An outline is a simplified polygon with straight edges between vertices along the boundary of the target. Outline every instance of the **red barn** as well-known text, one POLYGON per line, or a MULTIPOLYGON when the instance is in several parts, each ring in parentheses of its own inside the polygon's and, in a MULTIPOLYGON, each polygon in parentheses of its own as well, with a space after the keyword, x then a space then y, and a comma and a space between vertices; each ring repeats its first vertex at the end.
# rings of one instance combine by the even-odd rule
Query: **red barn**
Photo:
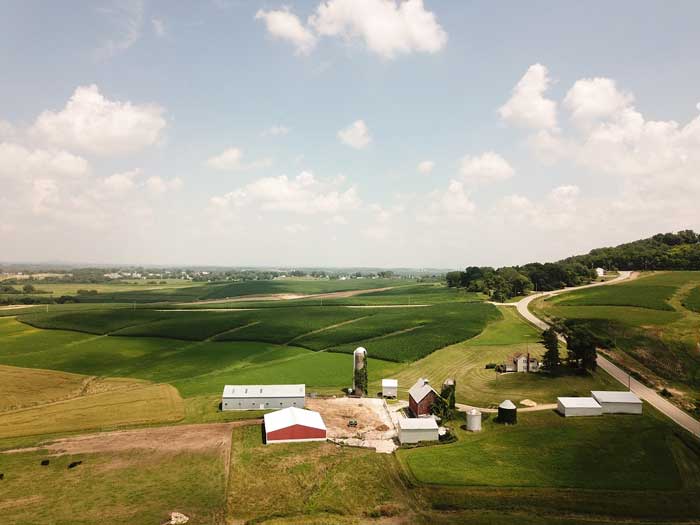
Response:
POLYGON ((326 441, 326 427, 321 416, 318 412, 292 407, 265 414, 264 419, 266 443, 275 443, 309 441, 326 441))
POLYGON ((430 415, 431 406, 438 395, 429 383, 428 379, 420 378, 411 388, 409 391, 409 407, 414 416, 430 415))

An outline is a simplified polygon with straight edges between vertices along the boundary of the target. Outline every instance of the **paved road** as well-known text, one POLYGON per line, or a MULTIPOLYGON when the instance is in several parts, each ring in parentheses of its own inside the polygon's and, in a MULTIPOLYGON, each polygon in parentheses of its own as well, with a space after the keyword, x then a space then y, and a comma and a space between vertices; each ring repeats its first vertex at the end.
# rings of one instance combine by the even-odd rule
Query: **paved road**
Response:
MULTIPOLYGON (((604 370, 642 399, 670 418, 679 425, 700 438, 700 421, 696 420, 661 396, 653 389, 630 377, 629 374, 604 357, 599 355, 597 359, 598 366, 604 370)), ((621 272, 618 277, 609 281, 573 288, 534 294, 526 297, 514 304, 521 316, 539 328, 546 329, 549 325, 534 315, 528 307, 531 302, 539 297, 556 295, 572 290, 612 284, 635 277, 632 272, 621 272)))

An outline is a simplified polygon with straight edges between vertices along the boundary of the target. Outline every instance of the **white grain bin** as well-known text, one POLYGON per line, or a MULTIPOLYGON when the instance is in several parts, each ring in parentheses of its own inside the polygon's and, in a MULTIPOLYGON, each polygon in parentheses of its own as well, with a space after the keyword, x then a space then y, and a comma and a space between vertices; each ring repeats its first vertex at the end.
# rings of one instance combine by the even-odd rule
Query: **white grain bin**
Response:
POLYGON ((482 427, 482 415, 480 411, 475 408, 473 408, 467 412, 467 430, 471 432, 477 432, 481 431, 482 427))

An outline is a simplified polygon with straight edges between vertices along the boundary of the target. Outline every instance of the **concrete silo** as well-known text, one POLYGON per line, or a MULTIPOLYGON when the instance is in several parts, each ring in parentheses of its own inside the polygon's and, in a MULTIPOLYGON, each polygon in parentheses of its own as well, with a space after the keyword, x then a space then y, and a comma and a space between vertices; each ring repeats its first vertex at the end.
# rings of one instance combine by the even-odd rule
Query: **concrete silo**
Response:
POLYGON ((367 350, 362 347, 358 347, 353 353, 353 393, 356 395, 363 395, 366 393, 367 385, 367 350))

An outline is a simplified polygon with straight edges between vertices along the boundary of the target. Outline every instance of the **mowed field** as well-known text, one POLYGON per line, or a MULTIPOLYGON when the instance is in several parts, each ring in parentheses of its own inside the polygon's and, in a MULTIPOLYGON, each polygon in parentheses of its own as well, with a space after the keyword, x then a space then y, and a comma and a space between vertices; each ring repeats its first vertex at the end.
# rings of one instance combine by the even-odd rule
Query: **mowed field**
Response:
POLYGON ((626 368, 637 371, 646 382, 674 393, 672 400, 687 410, 700 412, 700 397, 697 392, 700 387, 700 312, 694 310, 700 284, 700 272, 658 272, 641 275, 637 280, 604 287, 562 294, 534 304, 535 311, 550 318, 570 319, 585 324, 606 341, 611 348, 610 356, 626 368))

